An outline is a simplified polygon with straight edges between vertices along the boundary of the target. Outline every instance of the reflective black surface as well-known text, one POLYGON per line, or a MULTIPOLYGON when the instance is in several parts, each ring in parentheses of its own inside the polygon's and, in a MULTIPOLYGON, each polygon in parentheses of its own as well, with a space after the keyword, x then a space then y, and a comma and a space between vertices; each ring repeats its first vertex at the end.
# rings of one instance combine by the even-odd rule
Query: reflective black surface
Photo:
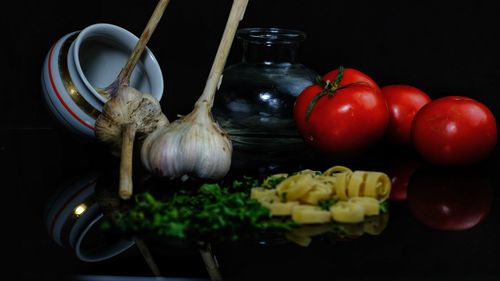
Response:
MULTIPOLYGON (((5 280, 66 280, 76 275, 152 276, 151 272, 135 246, 111 259, 95 263, 82 262, 69 247, 61 247, 52 240, 44 223, 44 209, 50 197, 66 184, 93 172, 106 175, 118 167, 118 162, 99 144, 78 139, 60 127, 43 104, 40 87, 40 67, 50 47, 60 36, 98 22, 112 22, 139 34, 155 3, 141 1, 96 1, 18 1, 2 20, 5 29, 7 75, 2 78, 3 88, 0 98, 0 163, 2 180, 3 256, 7 261, 2 272, 5 280)), ((312 280, 500 280, 500 229, 499 186, 500 156, 497 148, 490 158, 474 167, 444 170, 429 166, 415 158, 405 173, 404 163, 408 158, 395 159, 404 153, 390 147, 379 146, 355 159, 331 159, 320 155, 320 162, 310 159, 296 164, 292 168, 323 167, 338 164, 348 165, 354 169, 384 170, 392 176, 397 173, 403 178, 415 168, 409 184, 406 201, 401 189, 390 204, 390 217, 387 228, 378 236, 363 236, 358 239, 332 242, 318 239, 305 249, 294 244, 257 245, 252 243, 229 244, 214 249, 222 273, 227 279, 253 280, 274 278, 312 280)), ((309 35, 301 51, 301 61, 322 74, 342 64, 365 71, 381 85, 404 83, 422 88, 433 98, 452 94, 473 97, 485 103, 498 118, 499 103, 497 82, 500 77, 497 28, 500 24, 495 3, 452 3, 447 1, 431 4, 412 1, 401 1, 397 3, 316 1, 251 1, 242 27, 273 26, 303 30, 309 35)), ((205 82, 231 1, 190 1, 173 1, 157 31, 161 36, 153 37, 150 44, 164 71, 166 84, 162 106, 171 120, 190 111, 205 82)), ((153 247, 152 252, 164 277, 208 277, 198 251, 172 246, 153 247)), ((242 55, 236 44, 228 63, 237 62, 242 55)))
MULTIPOLYGON (((409 180, 406 200, 401 196, 395 201, 391 199, 388 226, 379 236, 365 235, 357 238, 333 241, 315 237, 309 247, 304 248, 292 243, 272 243, 265 245, 251 242, 229 243, 213 248, 223 276, 230 280, 255 280, 263 276, 281 278, 285 277, 306 279, 312 275, 326 279, 350 280, 354 279, 375 280, 417 280, 430 277, 440 280, 495 280, 498 276, 499 261, 495 257, 500 245, 497 239, 500 233, 498 199, 497 157, 495 156, 476 166, 457 169, 443 169, 420 164, 409 180)), ((46 230, 42 212, 50 197, 93 172, 99 174, 101 186, 115 182, 117 162, 96 144, 82 143, 61 131, 52 130, 10 130, 4 152, 10 161, 7 176, 11 185, 5 195, 9 197, 7 221, 12 232, 8 234, 15 243, 10 244, 17 277, 30 280, 49 279, 59 276, 64 279, 75 274, 152 276, 151 272, 135 246, 108 260, 94 263, 80 261, 72 248, 57 245, 46 230), (33 145, 34 138, 41 145, 33 145)), ((164 276, 207 277, 205 268, 197 249, 169 243, 152 243, 151 251, 164 276)), ((384 147, 376 147, 362 157, 349 160, 324 159, 304 165, 318 168, 331 162, 348 165, 354 169, 381 170, 394 177, 405 161, 419 162, 418 158, 406 157, 394 159, 382 157, 395 150, 384 147)), ((140 193, 143 174, 139 172, 136 176, 136 190, 140 193)))

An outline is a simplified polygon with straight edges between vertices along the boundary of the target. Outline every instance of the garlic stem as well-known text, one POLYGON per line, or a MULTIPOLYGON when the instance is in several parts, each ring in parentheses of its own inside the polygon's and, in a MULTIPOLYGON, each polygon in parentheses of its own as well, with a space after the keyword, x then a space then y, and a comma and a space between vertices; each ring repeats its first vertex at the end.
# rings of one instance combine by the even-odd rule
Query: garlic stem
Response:
POLYGON ((215 58, 206 83, 203 93, 197 101, 195 107, 197 107, 205 102, 209 109, 212 107, 217 87, 221 79, 225 64, 238 27, 239 21, 241 21, 243 17, 249 0, 234 0, 226 26, 215 58))
POLYGON ((151 17, 142 33, 140 38, 132 53, 123 69, 121 71, 118 77, 124 85, 128 85, 130 81, 130 77, 132 72, 141 56, 146 46, 146 45, 158 24, 170 0, 159 0, 159 1, 151 17))
POLYGON ((218 281, 223 280, 222 277, 221 272, 220 272, 218 263, 215 256, 212 251, 210 243, 204 247, 200 248, 200 254, 202 258, 208 273, 210 277, 210 280, 214 281, 218 281))
POLYGON ((211 111, 215 95, 239 22, 242 18, 249 0, 234 0, 231 9, 222 38, 203 92, 197 101, 192 112, 167 126, 159 128, 147 137, 143 144, 141 155, 144 166, 150 171, 165 177, 176 178, 190 176, 206 179, 222 179, 228 172, 231 165, 232 145, 228 136, 213 119, 211 111))
POLYGON ((157 277, 161 276, 160 271, 156 263, 153 258, 151 253, 145 242, 137 236, 133 236, 133 239, 141 254, 147 263, 149 267, 155 276, 156 277, 157 277))
POLYGON ((136 127, 132 124, 128 124, 123 127, 122 133, 122 146, 120 166, 120 173, 119 194, 121 198, 125 200, 130 199, 132 192, 133 187, 132 178, 132 165, 133 147, 136 131, 136 127))
POLYGON ((141 35, 138 42, 129 58, 117 77, 110 85, 103 90, 98 90, 102 95, 111 97, 116 95, 120 87, 128 86, 130 82, 130 78, 133 71, 142 54, 145 49, 147 44, 159 22, 164 12, 170 1, 171 0, 159 0, 157 5, 153 13, 141 35))

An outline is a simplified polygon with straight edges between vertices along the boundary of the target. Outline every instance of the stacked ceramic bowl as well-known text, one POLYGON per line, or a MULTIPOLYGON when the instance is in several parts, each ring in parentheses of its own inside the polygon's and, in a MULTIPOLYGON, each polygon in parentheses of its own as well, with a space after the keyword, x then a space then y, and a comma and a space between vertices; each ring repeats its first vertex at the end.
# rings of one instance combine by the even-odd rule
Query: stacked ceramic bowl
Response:
MULTIPOLYGON (((104 88, 114 81, 119 72, 126 62, 138 40, 136 36, 121 27, 109 24, 94 24, 80 31, 73 32, 64 36, 53 45, 47 56, 42 69, 42 87, 47 105, 58 120, 69 129, 76 133, 94 139, 94 127, 95 121, 107 99, 95 89, 104 88)), ((150 50, 146 49, 138 64, 135 68, 131 78, 131 85, 142 92, 149 93, 160 101, 163 91, 163 77, 158 62, 150 50)))

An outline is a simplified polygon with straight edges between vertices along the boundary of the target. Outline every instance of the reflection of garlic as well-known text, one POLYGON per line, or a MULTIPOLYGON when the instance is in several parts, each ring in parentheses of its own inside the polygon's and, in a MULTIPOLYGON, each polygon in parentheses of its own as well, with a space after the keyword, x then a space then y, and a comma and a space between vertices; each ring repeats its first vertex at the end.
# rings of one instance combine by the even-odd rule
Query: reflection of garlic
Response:
POLYGON ((161 127, 147 137, 142 147, 141 156, 144 166, 150 171, 165 177, 176 178, 186 175, 209 179, 219 179, 225 176, 229 170, 231 162, 232 146, 227 134, 214 121, 210 111, 212 107, 216 90, 239 22, 243 16, 248 0, 234 0, 224 33, 204 90, 191 113, 167 126, 161 127))
POLYGON ((161 176, 173 178, 177 178, 185 175, 189 175, 207 179, 219 179, 226 175, 230 167, 231 161, 232 148, 231 143, 227 136, 217 124, 213 122, 205 107, 201 107, 188 115, 176 121, 169 125, 160 128, 148 136, 144 142, 142 147, 141 156, 144 166, 149 170, 161 176))
POLYGON ((168 124, 168 120, 162 112, 159 102, 152 96, 148 94, 142 93, 134 88, 129 86, 130 78, 132 72, 143 52, 167 5, 170 0, 160 0, 157 5, 149 21, 131 55, 123 68, 114 82, 109 85, 106 89, 97 89, 102 95, 111 97, 104 105, 102 113, 98 116, 95 126, 95 133, 98 139, 111 145, 115 154, 121 152, 120 175, 120 197, 123 199, 129 199, 132 194, 132 159, 133 145, 136 133, 143 134, 147 134, 153 131, 159 126, 168 124))

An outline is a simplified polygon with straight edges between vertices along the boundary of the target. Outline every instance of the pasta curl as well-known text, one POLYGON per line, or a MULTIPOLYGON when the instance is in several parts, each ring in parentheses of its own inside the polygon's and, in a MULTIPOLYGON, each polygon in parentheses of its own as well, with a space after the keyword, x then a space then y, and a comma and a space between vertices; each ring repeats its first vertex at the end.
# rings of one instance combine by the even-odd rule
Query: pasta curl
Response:
MULTIPOLYGON (((285 173, 272 175, 264 179, 262 186, 253 188, 251 192, 251 198, 259 201, 264 207, 268 208, 272 216, 291 216, 293 220, 303 224, 317 224, 326 223, 332 220, 337 222, 354 224, 361 222, 368 216, 375 216, 380 214, 380 203, 387 199, 390 193, 391 182, 388 176, 382 172, 360 171, 355 171, 343 166, 334 166, 323 172, 306 169, 290 175, 285 173)), ((373 232, 377 232, 368 227, 373 232)))

